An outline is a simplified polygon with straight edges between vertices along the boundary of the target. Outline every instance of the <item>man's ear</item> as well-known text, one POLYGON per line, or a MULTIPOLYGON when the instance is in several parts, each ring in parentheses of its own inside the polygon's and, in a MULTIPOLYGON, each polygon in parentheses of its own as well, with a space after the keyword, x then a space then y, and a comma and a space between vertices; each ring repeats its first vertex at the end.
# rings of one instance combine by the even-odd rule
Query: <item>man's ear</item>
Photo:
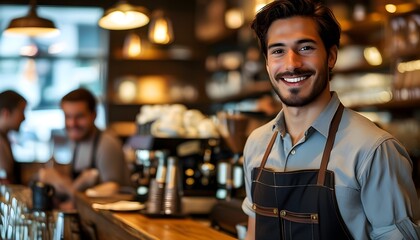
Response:
POLYGON ((335 68, 334 67, 337 60, 338 48, 336 45, 334 45, 329 49, 328 56, 328 65, 329 69, 335 68))

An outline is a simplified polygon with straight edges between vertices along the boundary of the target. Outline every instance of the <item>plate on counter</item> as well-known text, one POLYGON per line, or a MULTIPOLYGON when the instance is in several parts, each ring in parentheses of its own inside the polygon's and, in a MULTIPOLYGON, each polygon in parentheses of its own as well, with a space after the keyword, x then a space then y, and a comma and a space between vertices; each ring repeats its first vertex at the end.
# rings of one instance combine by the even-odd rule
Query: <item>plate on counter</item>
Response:
POLYGON ((92 204, 92 208, 102 210, 121 211, 136 211, 141 210, 145 208, 145 205, 139 202, 134 201, 130 201, 122 200, 123 201, 119 201, 111 203, 103 203, 105 204, 99 203, 94 203, 92 204))

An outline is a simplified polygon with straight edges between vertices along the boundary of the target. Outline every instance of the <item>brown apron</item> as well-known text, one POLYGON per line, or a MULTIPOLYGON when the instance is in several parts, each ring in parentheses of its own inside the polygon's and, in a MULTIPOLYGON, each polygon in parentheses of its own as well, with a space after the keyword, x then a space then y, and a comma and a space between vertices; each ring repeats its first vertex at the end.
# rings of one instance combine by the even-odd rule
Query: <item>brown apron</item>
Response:
POLYGON ((252 175, 253 182, 252 185, 253 208, 256 213, 256 220, 255 239, 261 240, 266 239, 292 239, 313 240, 320 239, 324 240, 353 239, 346 226, 340 214, 336 200, 335 194, 334 175, 332 171, 327 170, 327 166, 337 130, 339 125, 344 107, 340 105, 332 120, 321 163, 320 169, 314 169, 285 172, 277 172, 265 169, 265 165, 278 134, 277 130, 274 134, 267 148, 259 168, 254 168, 252 175))

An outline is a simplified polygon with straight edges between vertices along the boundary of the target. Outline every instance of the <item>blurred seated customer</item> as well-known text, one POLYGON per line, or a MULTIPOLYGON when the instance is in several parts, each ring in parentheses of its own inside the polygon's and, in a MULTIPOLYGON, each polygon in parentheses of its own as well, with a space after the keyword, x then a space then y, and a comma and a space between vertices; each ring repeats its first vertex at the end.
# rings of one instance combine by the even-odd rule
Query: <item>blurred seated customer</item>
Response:
POLYGON ((99 130, 95 125, 96 111, 96 100, 93 94, 86 89, 80 88, 69 93, 63 97, 60 104, 65 116, 65 126, 68 138, 74 143, 74 149, 71 163, 60 169, 59 164, 54 164, 54 167, 47 167, 40 170, 38 176, 40 181, 54 186, 56 193, 56 207, 63 210, 74 208, 73 198, 75 191, 86 191, 87 195, 104 196, 109 196, 118 192, 124 186, 129 186, 130 184, 128 168, 125 160, 121 141, 109 132, 99 130))
POLYGON ((20 172, 13 156, 10 142, 8 138, 8 133, 11 131, 18 131, 22 122, 23 122, 25 118, 24 111, 27 105, 26 99, 16 92, 11 90, 7 90, 0 93, 0 184, 15 184, 20 183, 20 172))

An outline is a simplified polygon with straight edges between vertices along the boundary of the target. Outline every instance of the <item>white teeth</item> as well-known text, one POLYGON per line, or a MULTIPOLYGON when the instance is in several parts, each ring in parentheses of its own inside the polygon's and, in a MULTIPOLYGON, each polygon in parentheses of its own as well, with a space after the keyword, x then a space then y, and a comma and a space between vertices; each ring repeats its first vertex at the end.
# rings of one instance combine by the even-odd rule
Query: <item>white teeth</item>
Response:
POLYGON ((297 77, 295 78, 283 78, 286 82, 295 83, 303 80, 307 78, 305 77, 297 77))

